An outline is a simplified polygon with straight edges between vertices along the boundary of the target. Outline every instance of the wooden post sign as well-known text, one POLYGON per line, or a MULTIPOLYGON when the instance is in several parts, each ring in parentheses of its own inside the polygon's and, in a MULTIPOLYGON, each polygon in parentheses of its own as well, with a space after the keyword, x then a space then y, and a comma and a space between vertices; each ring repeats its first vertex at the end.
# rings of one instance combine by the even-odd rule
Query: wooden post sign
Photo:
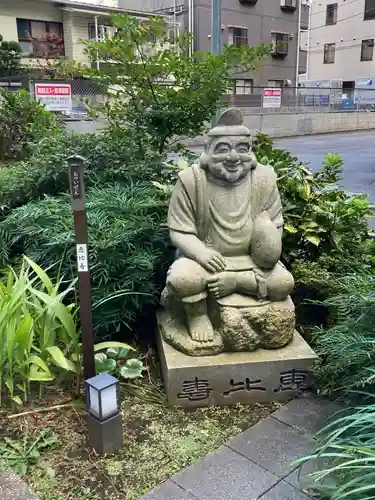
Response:
POLYGON ((75 234, 76 244, 77 264, 79 283, 79 296, 83 351, 84 378, 86 379, 95 375, 94 341, 92 315, 91 288, 90 273, 88 255, 88 239, 87 222, 85 202, 84 169, 84 165, 85 159, 79 156, 73 156, 68 158, 69 172, 69 181, 71 201, 74 217, 75 234))

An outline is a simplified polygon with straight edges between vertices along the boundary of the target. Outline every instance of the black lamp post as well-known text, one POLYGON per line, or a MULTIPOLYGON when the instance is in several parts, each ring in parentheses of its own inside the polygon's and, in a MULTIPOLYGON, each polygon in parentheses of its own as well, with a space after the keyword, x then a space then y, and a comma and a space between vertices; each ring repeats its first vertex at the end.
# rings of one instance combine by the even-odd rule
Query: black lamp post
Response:
POLYGON ((96 452, 100 455, 112 454, 119 450, 123 446, 122 420, 119 405, 119 381, 114 377, 106 373, 102 373, 85 381, 85 386, 86 402, 88 409, 88 424, 89 442, 96 452))

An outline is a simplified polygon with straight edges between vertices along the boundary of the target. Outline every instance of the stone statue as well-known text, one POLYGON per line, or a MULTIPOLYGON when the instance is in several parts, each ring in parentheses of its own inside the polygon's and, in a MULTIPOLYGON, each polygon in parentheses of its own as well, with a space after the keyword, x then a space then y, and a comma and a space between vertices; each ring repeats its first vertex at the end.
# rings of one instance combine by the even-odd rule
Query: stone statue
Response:
POLYGON ((258 163, 251 149, 251 132, 244 126, 241 111, 228 108, 208 134, 204 150, 198 163, 181 171, 170 201, 168 220, 171 242, 177 248, 176 259, 168 271, 165 290, 162 295, 162 303, 166 309, 158 319, 160 329, 165 340, 176 348, 190 355, 210 355, 225 351, 252 351, 258 347, 279 348, 289 343, 293 336, 295 324, 294 306, 289 296, 294 286, 293 277, 281 262, 283 219, 276 175, 272 168, 258 163))

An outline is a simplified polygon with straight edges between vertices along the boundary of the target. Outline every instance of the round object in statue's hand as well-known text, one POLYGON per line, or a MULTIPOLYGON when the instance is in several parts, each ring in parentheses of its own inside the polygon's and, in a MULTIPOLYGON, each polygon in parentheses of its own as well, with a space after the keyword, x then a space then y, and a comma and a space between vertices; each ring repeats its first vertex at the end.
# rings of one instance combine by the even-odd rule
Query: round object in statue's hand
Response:
POLYGON ((264 212, 255 219, 251 240, 250 251, 251 256, 255 264, 261 268, 266 269, 272 269, 280 259, 282 251, 282 241, 280 233, 269 217, 268 213, 264 212))

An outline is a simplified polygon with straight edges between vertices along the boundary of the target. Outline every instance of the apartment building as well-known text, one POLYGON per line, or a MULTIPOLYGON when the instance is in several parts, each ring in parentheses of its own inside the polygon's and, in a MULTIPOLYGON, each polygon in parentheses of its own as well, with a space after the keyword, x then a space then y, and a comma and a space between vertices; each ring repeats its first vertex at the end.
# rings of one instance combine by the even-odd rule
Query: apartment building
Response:
POLYGON ((88 58, 84 51, 84 46, 80 41, 86 39, 100 37, 112 30, 109 21, 110 13, 126 12, 141 19, 146 19, 155 14, 149 12, 119 8, 118 0, 0 0, 0 32, 5 40, 18 40, 22 48, 24 64, 32 65, 48 51, 49 37, 54 37, 54 41, 59 38, 60 43, 54 43, 54 53, 56 57, 64 55, 81 63, 89 63, 88 58))
MULTIPOLYGON (((254 87, 263 86, 295 86, 298 73, 304 72, 306 63, 306 52, 297 56, 299 25, 307 27, 308 15, 306 0, 302 0, 302 10, 299 14, 301 0, 267 0, 263 1, 253 0, 222 0, 222 43, 240 45, 244 44, 255 45, 262 43, 268 44, 273 43, 273 54, 257 73, 237 75, 235 87, 235 92, 239 94, 251 94, 254 87), (302 62, 297 74, 298 58, 302 62)), ((132 8, 138 4, 140 9, 147 8, 172 15, 175 9, 180 25, 180 29, 189 29, 195 37, 194 50, 201 51, 210 51, 211 45, 211 16, 212 0, 135 0, 119 0, 119 5, 125 8, 132 8)))
POLYGON ((311 24, 305 46, 308 51, 308 60, 306 76, 306 80, 342 80, 344 91, 354 88, 355 82, 361 79, 375 80, 374 42, 375 38, 375 0, 313 0, 310 19, 311 24))

